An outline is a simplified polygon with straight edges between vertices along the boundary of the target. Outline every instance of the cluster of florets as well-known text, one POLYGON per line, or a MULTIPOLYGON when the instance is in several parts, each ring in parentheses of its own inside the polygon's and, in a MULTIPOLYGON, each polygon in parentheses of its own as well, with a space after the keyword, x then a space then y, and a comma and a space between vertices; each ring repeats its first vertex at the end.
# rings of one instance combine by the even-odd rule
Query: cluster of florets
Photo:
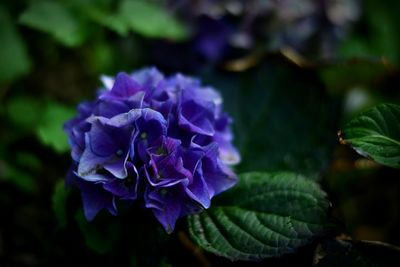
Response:
POLYGON ((115 78, 103 77, 104 88, 100 90, 96 100, 91 102, 84 102, 78 106, 78 115, 65 125, 72 151, 73 165, 69 181, 81 189, 85 217, 91 221, 101 209, 106 209, 112 214, 117 214, 116 201, 140 201, 146 208, 150 209, 168 233, 172 231, 178 218, 208 208, 212 197, 233 186, 238 179, 228 166, 239 162, 239 154, 231 144, 232 136, 230 128, 231 118, 222 111, 222 98, 213 88, 201 86, 198 80, 179 74, 167 78, 154 67, 129 74, 119 73, 115 78))

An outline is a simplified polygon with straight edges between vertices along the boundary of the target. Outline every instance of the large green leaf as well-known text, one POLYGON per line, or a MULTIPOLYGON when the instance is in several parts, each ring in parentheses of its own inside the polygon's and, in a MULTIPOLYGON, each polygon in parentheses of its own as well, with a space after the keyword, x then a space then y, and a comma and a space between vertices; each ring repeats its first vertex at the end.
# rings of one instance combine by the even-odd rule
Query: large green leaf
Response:
POLYGON ((329 204, 325 197, 325 193, 312 181, 296 174, 282 172, 284 173, 250 173, 241 175, 239 183, 231 190, 221 195, 210 209, 200 214, 188 217, 189 230, 192 237, 198 244, 206 250, 233 260, 259 260, 269 257, 274 257, 291 252, 305 244, 325 230, 328 221, 327 211, 329 204))
POLYGON ((150 1, 140 0, 125 0, 121 3, 119 15, 123 17, 130 29, 147 37, 158 38, 168 38, 176 40, 180 40, 187 37, 188 31, 186 27, 171 14, 169 14, 167 10, 163 9, 162 6, 150 1))
POLYGON ((260 171, 291 171, 303 174, 312 179, 318 178, 320 172, 327 168, 333 149, 337 142, 336 138, 338 110, 337 101, 326 93, 316 73, 309 70, 304 70, 277 62, 266 61, 264 64, 243 73, 221 73, 217 75, 205 77, 206 84, 211 84, 221 91, 224 97, 224 104, 226 109, 233 118, 233 126, 235 134, 234 141, 241 153, 242 161, 237 168, 237 172, 260 171))
POLYGON ((19 19, 21 23, 25 25, 50 34, 58 41, 67 46, 77 46, 83 43, 83 42, 86 37, 85 29, 76 16, 69 11, 61 2, 53 1, 32 1, 30 5, 21 15, 19 19))
POLYGON ((1 46, 0 53, 0 62, 2 62, 0 65, 0 83, 7 82, 17 78, 22 75, 27 73, 30 69, 31 63, 27 53, 26 48, 23 41, 11 19, 8 13, 0 6, 0 42, 1 46))
POLYGON ((362 155, 369 157, 381 164, 396 168, 400 168, 400 106, 392 104, 381 104, 361 114, 349 122, 344 128, 341 134, 341 142, 350 145, 358 152, 362 155))
POLYGON ((41 119, 41 114, 38 112, 32 112, 40 110, 43 104, 38 100, 32 97, 20 96, 10 99, 5 107, 6 107, 6 114, 9 120, 16 126, 20 128, 18 132, 21 132, 21 130, 30 131, 36 127, 39 123, 41 119))
POLYGON ((0 181, 3 181, 14 185, 19 189, 28 194, 32 194, 38 191, 37 185, 35 179, 30 172, 23 170, 19 167, 17 167, 9 165, 4 165, 3 168, 4 168, 3 172, 4 172, 2 176, 0 176, 0 181))
POLYGON ((42 119, 40 123, 36 129, 36 133, 39 139, 42 143, 51 147, 56 151, 60 153, 68 151, 69 147, 68 144, 67 137, 63 130, 63 125, 68 119, 72 118, 75 112, 73 108, 68 107, 55 102, 49 102, 43 111, 42 115, 42 119))
POLYGON ((56 151, 60 153, 68 151, 69 147, 67 137, 63 129, 63 124, 69 119, 73 117, 75 113, 75 109, 53 101, 44 102, 31 97, 17 97, 10 100, 6 108, 8 118, 13 124, 19 128, 17 133, 30 133, 34 132, 39 139, 43 144, 51 147, 56 151), (38 112, 31 112, 33 111, 40 111, 38 112))
POLYGON ((120 15, 119 12, 115 13, 111 12, 110 8, 103 8, 99 6, 95 5, 84 6, 82 11, 91 19, 95 22, 108 28, 111 30, 116 32, 122 36, 126 37, 129 31, 127 23, 123 16, 120 15))

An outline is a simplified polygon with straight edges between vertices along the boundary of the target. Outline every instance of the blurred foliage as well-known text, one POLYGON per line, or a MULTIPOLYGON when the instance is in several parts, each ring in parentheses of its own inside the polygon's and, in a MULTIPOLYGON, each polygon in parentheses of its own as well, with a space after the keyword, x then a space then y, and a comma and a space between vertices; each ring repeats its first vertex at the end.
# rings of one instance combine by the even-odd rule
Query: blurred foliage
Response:
POLYGON ((381 164, 395 168, 400 168, 400 106, 392 104, 381 104, 361 114, 349 122, 345 127, 341 133, 340 139, 341 143, 351 145, 356 151, 362 155, 370 158, 381 164))
POLYGON ((52 1, 40 1, 38 2, 31 2, 30 6, 21 15, 19 19, 19 23, 50 34, 59 42, 67 46, 77 46, 83 43, 85 36, 84 28, 75 17, 65 6, 60 3, 52 1))
POLYGON ((400 23, 400 19, 396 11, 400 8, 400 4, 395 1, 384 1, 364 0, 363 18, 358 25, 358 32, 343 42, 341 49, 341 54, 345 57, 364 57, 369 58, 373 57, 378 58, 384 58, 388 60, 393 64, 399 65, 400 57, 400 52, 399 47, 400 37, 398 33, 400 23))
POLYGON ((304 174, 316 180, 320 173, 327 168, 330 155, 336 142, 336 130, 339 111, 338 101, 335 97, 327 95, 325 88, 314 72, 288 65, 277 60, 266 60, 264 64, 237 75, 230 73, 206 76, 206 81, 222 91, 227 111, 234 117, 235 142, 238 146, 242 156, 242 162, 237 168, 238 172, 253 171, 270 171, 289 170, 304 174))
POLYGON ((83 235, 87 246, 94 251, 101 254, 111 251, 113 247, 115 247, 118 240, 118 232, 120 229, 116 223, 109 224, 98 226, 100 225, 94 225, 87 221, 81 209, 80 209, 75 213, 75 218, 81 231, 83 235))
POLYGON ((0 43, 2 44, 2 48, 0 51, 0 60, 2 63, 0 66, 0 84, 11 81, 17 78, 22 75, 27 74, 31 66, 31 63, 26 50, 26 45, 23 41, 18 31, 16 26, 12 20, 10 14, 8 14, 7 10, 0 6, 0 43))
POLYGON ((67 213, 66 215, 67 207, 67 199, 69 194, 70 188, 67 188, 65 185, 64 179, 60 179, 55 185, 54 192, 52 196, 52 205, 54 213, 58 221, 58 226, 61 228, 65 228, 67 225, 67 213))
MULTIPOLYGON (((398 248, 365 244, 351 239, 368 239, 400 245, 400 205, 400 189, 399 170, 380 165, 361 156, 348 147, 340 145, 335 133, 361 112, 381 102, 400 103, 400 34, 399 2, 363 0, 361 16, 335 53, 331 58, 318 58, 319 52, 312 49, 321 42, 312 37, 305 55, 291 49, 272 53, 265 41, 265 23, 256 23, 256 29, 247 27, 234 11, 234 6, 222 5, 227 16, 228 29, 239 28, 239 33, 246 31, 256 40, 253 46, 227 49, 225 43, 219 44, 218 57, 209 60, 197 51, 196 43, 202 36, 198 18, 191 18, 192 10, 185 13, 178 7, 187 5, 186 1, 141 0, 77 0, 37 1, 19 0, 0 3, 0 172, 0 208, 6 218, 0 221, 0 266, 52 266, 56 265, 109 266, 169 266, 207 266, 210 262, 215 266, 289 266, 293 265, 312 266, 316 256, 325 255, 315 266, 359 266, 390 266, 398 257, 398 248), (74 116, 76 103, 95 96, 101 74, 113 75, 120 70, 129 71, 155 63, 168 73, 179 71, 200 77, 205 84, 214 86, 223 93, 226 109, 234 119, 235 142, 241 152, 242 161, 235 171, 295 171, 320 182, 332 203, 332 215, 336 224, 336 229, 326 234, 324 240, 310 244, 291 255, 258 263, 230 262, 203 251, 182 237, 185 221, 180 221, 176 232, 169 240, 145 211, 133 215, 123 205, 121 217, 113 217, 103 214, 90 223, 83 220, 79 193, 75 189, 65 190, 63 181, 70 163, 67 140, 62 129, 64 121, 74 116), (135 238, 144 238, 146 243, 136 245, 135 238), (345 239, 335 238, 345 235, 345 239)), ((208 16, 215 20, 218 9, 203 11, 199 17, 208 16)), ((361 124, 368 131, 372 124, 370 118, 361 124)), ((213 32, 212 40, 219 40, 220 33, 213 32)), ((392 119, 387 125, 398 127, 392 119)), ((195 3, 202 4, 214 1, 203 0, 195 3)))

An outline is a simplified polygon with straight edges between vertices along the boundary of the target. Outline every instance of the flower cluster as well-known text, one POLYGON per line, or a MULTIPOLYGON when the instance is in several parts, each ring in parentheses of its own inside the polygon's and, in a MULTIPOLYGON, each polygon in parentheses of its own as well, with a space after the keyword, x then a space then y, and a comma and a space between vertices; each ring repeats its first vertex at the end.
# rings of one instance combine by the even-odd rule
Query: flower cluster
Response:
POLYGON ((230 128, 231 118, 223 112, 221 96, 212 88, 202 86, 198 80, 178 74, 167 78, 155 68, 147 68, 132 74, 120 73, 114 78, 103 77, 104 88, 100 90, 95 101, 82 103, 78 107, 78 115, 64 125, 69 138, 73 163, 69 182, 79 187, 82 193, 84 212, 87 219, 92 220, 101 209, 106 209, 112 214, 117 214, 116 200, 131 202, 138 201, 151 210, 167 232, 173 231, 177 218, 208 208, 212 197, 233 186, 238 179, 228 166, 240 162, 239 154, 231 143, 233 137, 230 128))

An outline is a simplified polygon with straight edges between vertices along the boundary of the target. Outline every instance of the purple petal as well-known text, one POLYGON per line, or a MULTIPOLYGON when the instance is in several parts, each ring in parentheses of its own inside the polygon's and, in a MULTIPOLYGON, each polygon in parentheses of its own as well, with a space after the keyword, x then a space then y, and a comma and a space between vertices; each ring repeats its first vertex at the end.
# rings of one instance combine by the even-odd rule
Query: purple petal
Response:
POLYGON ((156 69, 158 68, 153 67, 151 68, 145 68, 136 72, 132 73, 131 78, 140 84, 144 86, 156 86, 159 82, 163 80, 164 78, 163 74, 156 69))
POLYGON ((92 174, 103 168, 111 172, 115 176, 119 178, 124 178, 127 174, 125 164, 130 153, 130 145, 132 138, 133 124, 129 124, 131 118, 130 113, 126 113, 114 117, 110 119, 99 117, 93 119, 91 131, 86 134, 86 147, 83 153, 78 166, 78 174, 85 179, 85 176, 92 174))
POLYGON ((183 128, 191 132, 201 134, 212 136, 214 133, 214 128, 211 122, 212 118, 212 114, 208 109, 192 100, 182 103, 179 117, 178 118, 178 124, 183 128))
POLYGON ((202 158, 203 175, 206 182, 208 186, 208 190, 211 198, 212 197, 234 186, 237 182, 237 178, 235 174, 218 159, 218 146, 216 143, 212 143, 206 148, 206 155, 202 158))
POLYGON ((108 157, 116 152, 115 141, 113 134, 117 133, 117 129, 108 128, 96 121, 96 122, 92 124, 92 127, 90 131, 87 135, 87 140, 86 145, 90 147, 91 152, 99 157, 108 157))
POLYGON ((148 208, 152 208, 153 213, 158 220, 162 225, 167 233, 171 233, 174 229, 177 220, 180 216, 182 208, 181 206, 183 202, 183 191, 179 188, 158 188, 146 194, 146 202, 145 206, 148 208))
POLYGON ((147 149, 157 140, 162 136, 165 136, 167 133, 167 122, 164 118, 161 113, 154 111, 150 109, 143 109, 142 116, 136 121, 136 125, 139 133, 137 144, 137 150, 141 159, 146 162, 148 159, 147 149))
POLYGON ((194 173, 197 168, 200 161, 205 154, 205 153, 202 148, 198 147, 194 148, 192 147, 186 151, 184 155, 184 166, 192 173, 194 173))
POLYGON ((86 148, 81 157, 79 163, 77 170, 78 174, 83 179, 87 179, 84 177, 89 177, 89 175, 92 175, 96 173, 96 171, 100 170, 104 164, 108 161, 112 161, 114 157, 115 156, 101 157, 100 157, 92 152, 90 148, 86 148))
POLYGON ((104 183, 103 186, 104 189, 121 198, 122 199, 126 199, 133 200, 137 198, 138 182, 138 177, 139 179, 138 173, 135 166, 133 164, 129 163, 128 164, 128 177, 124 179, 114 179, 107 183, 104 183))
POLYGON ((83 180, 76 176, 72 179, 73 183, 80 188, 82 197, 83 205, 83 209, 86 219, 89 221, 93 220, 96 215, 99 211, 103 209, 107 209, 112 215, 116 215, 117 213, 114 196, 110 193, 104 190, 101 184, 95 184, 91 182, 87 182, 83 180))
POLYGON ((177 158, 175 154, 171 154, 167 156, 157 160, 153 156, 151 162, 151 174, 146 168, 145 172, 148 182, 153 186, 169 187, 174 186, 179 183, 187 185, 192 178, 192 174, 187 170, 183 166, 183 162, 181 158, 177 158))
POLYGON ((214 141, 218 143, 219 147, 219 156, 222 161, 226 164, 232 165, 237 164, 241 161, 240 153, 238 151, 232 144, 230 140, 228 140, 221 135, 220 133, 216 132, 214 136, 214 141))
POLYGON ((78 162, 83 152, 85 145, 85 132, 89 131, 91 126, 86 120, 91 114, 94 107, 94 102, 82 102, 78 107, 78 115, 74 118, 68 121, 64 125, 64 129, 68 136, 68 141, 72 148, 71 153, 73 160, 78 162))
POLYGON ((208 189, 207 185, 204 179, 202 169, 202 165, 200 161, 199 163, 196 167, 196 171, 195 171, 192 183, 188 185, 186 189, 185 190, 188 196, 200 204, 205 208, 209 208, 211 203, 211 198, 208 189))
POLYGON ((127 74, 123 72, 117 74, 114 84, 111 90, 101 95, 100 98, 103 99, 109 98, 111 99, 116 98, 118 99, 123 98, 128 98, 136 93, 141 90, 141 86, 136 82, 127 74))
POLYGON ((117 213, 114 196, 110 193, 106 191, 99 185, 90 183, 90 185, 84 186, 87 188, 83 189, 81 188, 82 192, 83 208, 85 216, 88 221, 92 221, 99 211, 103 209, 107 209, 112 215, 116 215, 117 213))
POLYGON ((116 177, 120 179, 125 178, 127 175, 127 171, 126 164, 129 154, 130 153, 126 153, 125 158, 118 158, 117 160, 104 163, 104 168, 116 177))
POLYGON ((103 116, 101 117, 111 118, 122 113, 126 113, 127 112, 131 109, 129 105, 124 101, 109 99, 99 99, 99 100, 94 110, 93 114, 97 116, 103 116))

